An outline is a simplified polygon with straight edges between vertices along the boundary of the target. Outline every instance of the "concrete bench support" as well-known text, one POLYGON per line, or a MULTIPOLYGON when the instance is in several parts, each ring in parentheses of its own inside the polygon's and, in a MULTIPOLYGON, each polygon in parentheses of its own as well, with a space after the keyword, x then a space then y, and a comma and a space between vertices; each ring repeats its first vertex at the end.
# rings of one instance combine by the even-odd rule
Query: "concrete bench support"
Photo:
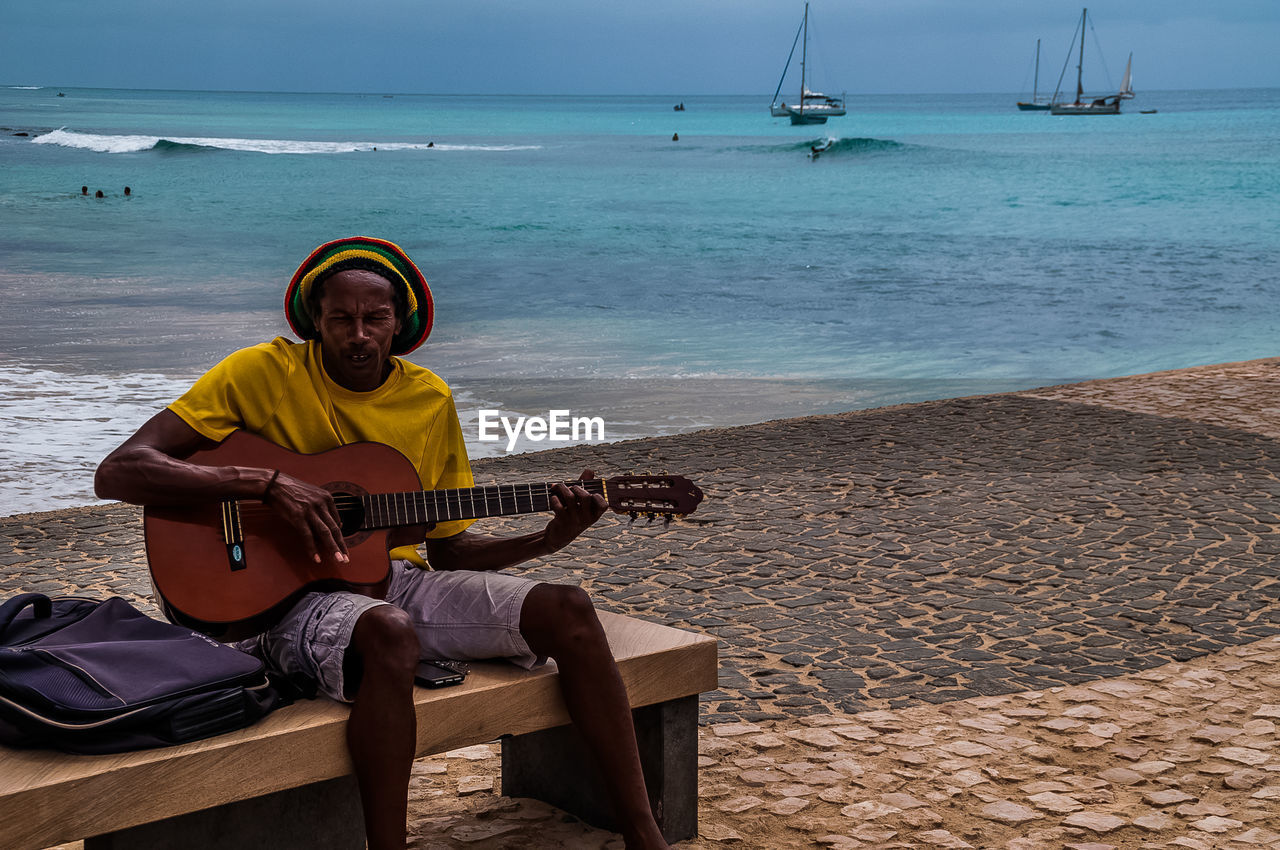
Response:
MULTIPOLYGON (((528 797, 545 801, 599 828, 618 831, 600 773, 592 762, 582 737, 572 725, 502 739, 502 794, 512 797, 528 797)), ((697 696, 691 696, 632 710, 647 788, 665 838, 671 843, 695 837, 697 832, 697 696)))
POLYGON ((86 839, 85 850, 224 850, 250 847, 319 850, 364 850, 365 834, 359 794, 354 777, 347 776, 186 814, 86 839))

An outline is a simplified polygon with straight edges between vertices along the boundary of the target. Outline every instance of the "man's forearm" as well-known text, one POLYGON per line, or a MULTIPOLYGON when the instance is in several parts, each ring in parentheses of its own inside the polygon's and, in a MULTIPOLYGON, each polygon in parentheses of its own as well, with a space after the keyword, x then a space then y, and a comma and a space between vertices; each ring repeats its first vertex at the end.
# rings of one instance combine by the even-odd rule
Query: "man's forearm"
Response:
POLYGON ((262 498, 273 470, 236 466, 214 467, 188 463, 147 447, 137 446, 117 450, 102 463, 95 477, 95 491, 99 497, 143 505, 177 504, 228 498, 262 498))
POLYGON ((549 545, 544 530, 516 537, 493 537, 464 531, 452 537, 426 541, 428 560, 433 568, 443 570, 464 570, 485 571, 501 569, 552 553, 557 549, 549 545))

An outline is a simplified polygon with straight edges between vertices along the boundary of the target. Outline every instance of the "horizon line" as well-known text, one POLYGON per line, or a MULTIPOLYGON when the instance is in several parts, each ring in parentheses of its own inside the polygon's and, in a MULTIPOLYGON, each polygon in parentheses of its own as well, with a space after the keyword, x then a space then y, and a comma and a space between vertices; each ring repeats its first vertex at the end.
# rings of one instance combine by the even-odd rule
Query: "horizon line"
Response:
MULTIPOLYGON (((586 93, 444 92, 372 91, 236 89, 182 88, 141 88, 109 86, 63 85, 4 83, 0 87, 12 90, 75 89, 95 91, 170 92, 223 94, 335 95, 350 96, 393 97, 537 97, 549 98, 564 97, 580 98, 603 97, 652 98, 746 98, 767 97, 762 93, 634 93, 604 92, 586 93)), ((876 97, 993 96, 1021 96, 1026 92, 998 91, 864 92, 852 93, 853 97, 865 96, 876 97)), ((1280 90, 1278 86, 1220 86, 1197 88, 1144 88, 1140 92, 1247 91, 1280 90)), ((842 92, 842 96, 849 97, 849 92, 842 92)))

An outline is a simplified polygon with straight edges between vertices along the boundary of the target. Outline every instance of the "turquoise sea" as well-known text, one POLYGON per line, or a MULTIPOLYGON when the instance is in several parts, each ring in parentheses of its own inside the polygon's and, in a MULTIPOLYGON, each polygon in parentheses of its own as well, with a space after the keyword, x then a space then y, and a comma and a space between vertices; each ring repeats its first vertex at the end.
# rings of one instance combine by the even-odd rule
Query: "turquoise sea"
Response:
POLYGON ((768 115, 768 96, 543 97, 234 93, 7 87, 0 97, 0 514, 89 503, 96 460, 207 367, 234 348, 286 332, 279 302, 292 269, 318 242, 360 232, 403 244, 432 282, 439 314, 430 342, 412 356, 451 382, 475 454, 501 454, 507 446, 477 439, 477 411, 546 416, 552 408, 604 419, 608 439, 1276 355, 1280 309, 1280 90, 1141 92, 1121 116, 1065 117, 1015 111, 1017 95, 849 96, 849 115, 819 127, 793 127, 768 115), (814 160, 809 148, 829 140, 832 147, 814 160))

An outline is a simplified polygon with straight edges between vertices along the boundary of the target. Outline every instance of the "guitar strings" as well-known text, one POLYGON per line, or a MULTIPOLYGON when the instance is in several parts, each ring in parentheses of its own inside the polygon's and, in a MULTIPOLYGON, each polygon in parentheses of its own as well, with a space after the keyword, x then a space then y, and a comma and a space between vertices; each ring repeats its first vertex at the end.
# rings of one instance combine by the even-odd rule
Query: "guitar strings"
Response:
MULTIPOLYGON (((398 493, 368 494, 364 496, 340 494, 334 496, 335 507, 341 512, 363 508, 368 512, 381 513, 388 509, 398 512, 427 507, 422 498, 428 497, 437 509, 443 506, 447 511, 450 501, 460 506, 464 502, 471 505, 482 504, 488 507, 495 502, 500 511, 508 505, 518 509, 523 498, 532 508, 534 500, 544 500, 548 506, 556 484, 551 483, 509 485, 488 485, 452 490, 410 491, 398 493), (374 505, 370 502, 379 499, 407 498, 410 505, 374 505), (541 488, 543 492, 536 492, 534 488, 541 488)), ((240 516, 273 515, 273 511, 257 500, 239 500, 239 511, 240 516)), ((580 486, 592 494, 603 494, 603 479, 588 479, 562 483, 568 486, 580 486)))

